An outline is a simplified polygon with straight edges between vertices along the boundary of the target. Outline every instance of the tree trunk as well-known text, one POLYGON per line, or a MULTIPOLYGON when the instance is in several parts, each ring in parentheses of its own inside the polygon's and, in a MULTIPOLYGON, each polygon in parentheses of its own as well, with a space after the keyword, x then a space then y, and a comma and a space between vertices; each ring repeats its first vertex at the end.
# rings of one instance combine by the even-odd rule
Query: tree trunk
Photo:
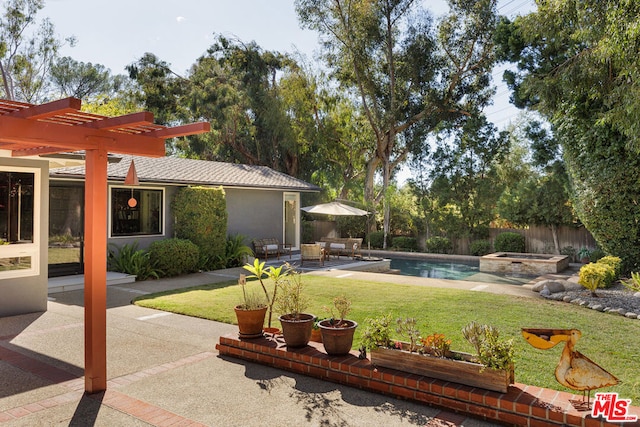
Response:
POLYGON ((560 254, 559 240, 558 235, 557 224, 553 224, 550 226, 552 233, 555 249, 555 254, 560 254))

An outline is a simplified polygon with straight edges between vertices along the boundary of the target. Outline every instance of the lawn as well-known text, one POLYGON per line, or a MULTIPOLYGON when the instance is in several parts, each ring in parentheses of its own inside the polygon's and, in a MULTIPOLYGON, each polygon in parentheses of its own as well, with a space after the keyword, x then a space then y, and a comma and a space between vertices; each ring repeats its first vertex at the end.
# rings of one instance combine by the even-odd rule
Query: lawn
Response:
MULTIPOLYGON (((351 299, 353 309, 349 317, 362 325, 366 318, 391 313, 394 317, 413 317, 417 319, 424 334, 443 333, 452 340, 452 350, 473 352, 472 348, 461 335, 461 328, 472 320, 497 327, 505 338, 513 338, 516 351, 515 373, 517 382, 566 391, 555 379, 554 371, 562 350, 562 344, 548 350, 538 350, 527 344, 520 334, 520 328, 574 328, 582 331, 582 337, 575 348, 619 378, 622 383, 605 390, 618 392, 621 397, 631 399, 637 406, 640 402, 640 321, 603 313, 566 303, 538 299, 517 297, 478 292, 346 279, 337 279, 315 276, 304 276, 305 292, 310 302, 308 312, 322 318, 328 316, 322 307, 330 305, 334 296, 344 295, 351 299)), ((233 307, 241 301, 241 289, 233 281, 143 296, 136 299, 134 304, 227 323, 236 323, 233 307)), ((357 329, 353 348, 359 346, 359 334, 357 329)), ((276 314, 272 326, 280 327, 276 314)), ((260 289, 256 281, 247 286, 260 289)))

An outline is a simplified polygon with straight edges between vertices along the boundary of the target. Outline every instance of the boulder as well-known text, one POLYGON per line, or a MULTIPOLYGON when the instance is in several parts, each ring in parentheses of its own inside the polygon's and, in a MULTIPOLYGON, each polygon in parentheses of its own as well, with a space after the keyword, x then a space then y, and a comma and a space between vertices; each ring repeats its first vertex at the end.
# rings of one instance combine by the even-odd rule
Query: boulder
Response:
POLYGON ((554 293, 563 292, 566 290, 565 285, 566 281, 562 280, 542 280, 534 285, 531 290, 535 292, 540 292, 546 288, 550 293, 554 293))

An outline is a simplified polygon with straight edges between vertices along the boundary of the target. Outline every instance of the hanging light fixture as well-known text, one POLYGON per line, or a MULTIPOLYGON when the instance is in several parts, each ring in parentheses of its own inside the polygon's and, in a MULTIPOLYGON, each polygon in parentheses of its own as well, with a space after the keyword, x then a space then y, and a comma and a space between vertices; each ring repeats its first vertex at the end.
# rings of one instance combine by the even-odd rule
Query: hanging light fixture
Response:
MULTIPOLYGON (((134 160, 132 159, 125 179, 124 184, 128 186, 135 186, 139 185, 139 182, 135 166, 134 160)), ((133 208, 137 206, 137 201, 134 197, 134 191, 131 187, 131 197, 127 203, 130 208, 133 208)))

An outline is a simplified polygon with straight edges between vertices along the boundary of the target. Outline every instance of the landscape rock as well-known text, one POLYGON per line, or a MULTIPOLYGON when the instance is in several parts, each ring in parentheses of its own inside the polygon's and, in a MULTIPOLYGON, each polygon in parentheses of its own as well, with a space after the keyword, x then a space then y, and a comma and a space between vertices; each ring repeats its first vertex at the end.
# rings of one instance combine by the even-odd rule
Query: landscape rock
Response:
POLYGON ((569 282, 562 280, 542 280, 534 285, 532 288, 532 291, 537 292, 542 292, 546 287, 550 293, 554 293, 563 292, 566 290, 566 286, 569 282))
POLYGON ((635 313, 631 312, 627 312, 625 315, 625 317, 632 319, 637 319, 638 317, 639 316, 635 313))

